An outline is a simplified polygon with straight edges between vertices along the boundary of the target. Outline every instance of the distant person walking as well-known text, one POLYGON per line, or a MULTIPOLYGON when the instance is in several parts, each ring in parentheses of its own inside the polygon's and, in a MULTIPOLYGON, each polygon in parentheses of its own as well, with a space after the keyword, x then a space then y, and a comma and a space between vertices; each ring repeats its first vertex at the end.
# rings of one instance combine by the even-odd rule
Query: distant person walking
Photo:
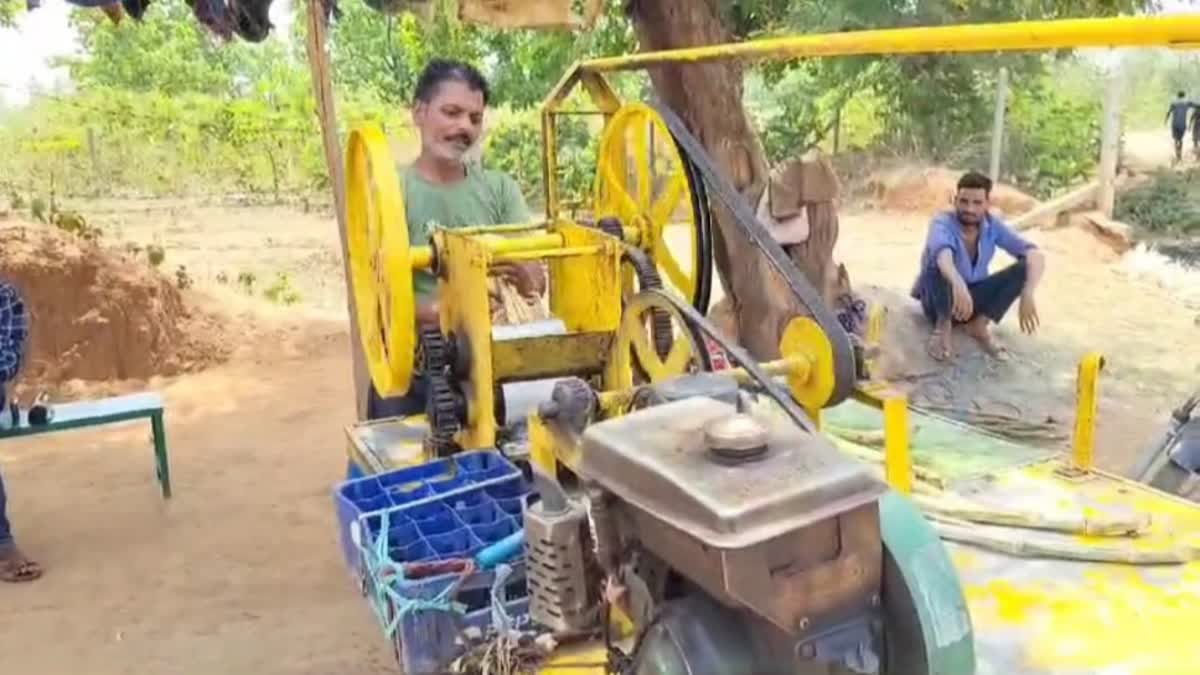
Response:
POLYGON ((1188 100, 1184 91, 1179 91, 1175 100, 1170 104, 1167 112, 1166 119, 1170 124, 1175 150, 1175 162, 1182 161, 1182 154, 1183 140, 1188 127, 1188 113, 1196 105, 1188 100))

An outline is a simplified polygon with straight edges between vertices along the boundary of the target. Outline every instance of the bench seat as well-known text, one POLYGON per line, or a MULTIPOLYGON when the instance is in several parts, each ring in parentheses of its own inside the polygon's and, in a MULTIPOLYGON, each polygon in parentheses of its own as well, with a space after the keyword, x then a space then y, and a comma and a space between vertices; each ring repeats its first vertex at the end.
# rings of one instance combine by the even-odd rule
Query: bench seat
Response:
POLYGON ((171 492, 167 447, 163 420, 165 406, 161 395, 155 392, 138 393, 101 399, 53 404, 53 417, 46 425, 30 425, 27 418, 28 410, 22 410, 19 423, 15 428, 0 429, 0 440, 53 433, 145 419, 150 421, 155 454, 157 475, 164 498, 170 498, 171 492))

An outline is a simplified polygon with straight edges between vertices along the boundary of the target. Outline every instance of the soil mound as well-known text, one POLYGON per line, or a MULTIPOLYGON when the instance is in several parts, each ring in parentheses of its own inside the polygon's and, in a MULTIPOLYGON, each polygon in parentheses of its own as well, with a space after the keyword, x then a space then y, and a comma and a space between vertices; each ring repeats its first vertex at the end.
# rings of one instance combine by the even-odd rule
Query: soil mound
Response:
POLYGON ((30 339, 21 384, 56 385, 71 379, 92 380, 144 379, 157 375, 173 375, 198 370, 223 360, 229 355, 220 335, 220 323, 214 315, 189 308, 180 289, 145 261, 49 226, 9 222, 0 225, 0 277, 20 288, 31 320, 30 339))
MULTIPOLYGON (((866 178, 864 198, 872 208, 894 211, 934 212, 952 207, 957 183, 963 172, 941 167, 924 167, 904 166, 879 171, 866 178)), ((1013 217, 1031 209, 1039 203, 1037 199, 1005 184, 997 184, 992 192, 991 199, 993 209, 1009 217, 1013 217)))

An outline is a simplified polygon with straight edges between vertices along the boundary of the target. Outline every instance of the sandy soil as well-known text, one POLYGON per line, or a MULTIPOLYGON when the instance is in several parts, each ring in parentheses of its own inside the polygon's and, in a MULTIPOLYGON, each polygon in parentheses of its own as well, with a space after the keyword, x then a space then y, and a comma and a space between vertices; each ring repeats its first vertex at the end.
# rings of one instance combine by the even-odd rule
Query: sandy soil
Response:
MULTIPOLYGON (((390 654, 365 603, 355 591, 340 561, 330 490, 345 468, 343 427, 352 419, 353 397, 336 233, 329 216, 283 208, 173 203, 109 203, 87 212, 109 237, 163 245, 167 254, 164 271, 184 264, 200 292, 232 302, 232 353, 226 363, 200 373, 121 383, 74 383, 68 391, 81 395, 150 387, 165 392, 176 498, 165 504, 158 498, 146 428, 135 426, 0 443, 0 462, 11 501, 8 507, 22 544, 49 568, 46 578, 30 586, 0 588, 0 648, 6 673, 118 675, 132 674, 271 675, 392 672, 390 654), (278 272, 288 272, 303 302, 286 308, 262 299, 262 290, 278 272), (258 281, 250 295, 235 280, 240 272, 253 271, 258 281)), ((1118 467, 1152 434, 1182 387, 1197 380, 1194 344, 1196 310, 1152 281, 1131 279, 1112 256, 1079 231, 1033 232, 1051 256, 1041 304, 1044 331, 1034 338, 1016 335, 1012 318, 1000 330, 1018 358, 997 368, 969 350, 954 373, 963 396, 1013 400, 1031 414, 1050 414, 1069 421, 1075 363, 1086 350, 1099 349, 1110 359, 1103 390, 1100 455, 1107 464, 1118 467)), ((927 213, 845 210, 838 256, 849 265, 855 285, 894 303, 890 327, 913 321, 902 295, 911 279, 927 213)), ((917 351, 911 368, 924 368, 917 351)))
POLYGON ((158 496, 147 429, 140 425, 5 443, 0 449, 11 514, 21 544, 48 567, 48 575, 34 585, 0 587, 0 647, 6 673, 118 675, 127 673, 248 674, 384 673, 391 657, 367 608, 345 573, 336 542, 330 488, 345 469, 343 425, 354 415, 346 336, 341 324, 307 322, 248 327, 248 345, 228 364, 203 373, 149 383, 165 393, 175 498, 165 504, 158 496))

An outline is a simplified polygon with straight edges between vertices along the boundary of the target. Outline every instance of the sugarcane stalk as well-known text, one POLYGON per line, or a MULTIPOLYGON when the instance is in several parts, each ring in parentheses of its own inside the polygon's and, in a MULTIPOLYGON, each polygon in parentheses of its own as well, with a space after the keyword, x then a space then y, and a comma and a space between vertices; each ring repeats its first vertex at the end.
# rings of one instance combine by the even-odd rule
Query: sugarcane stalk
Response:
POLYGON ((959 543, 978 547, 1016 557, 1033 558, 1054 558, 1077 561, 1137 565, 1176 565, 1190 563, 1200 558, 1200 553, 1195 546, 1176 545, 1165 549, 1143 550, 1127 547, 1123 548, 1091 546, 1060 540, 1014 537, 1007 533, 996 532, 962 521, 934 515, 932 519, 935 529, 943 539, 959 543))

